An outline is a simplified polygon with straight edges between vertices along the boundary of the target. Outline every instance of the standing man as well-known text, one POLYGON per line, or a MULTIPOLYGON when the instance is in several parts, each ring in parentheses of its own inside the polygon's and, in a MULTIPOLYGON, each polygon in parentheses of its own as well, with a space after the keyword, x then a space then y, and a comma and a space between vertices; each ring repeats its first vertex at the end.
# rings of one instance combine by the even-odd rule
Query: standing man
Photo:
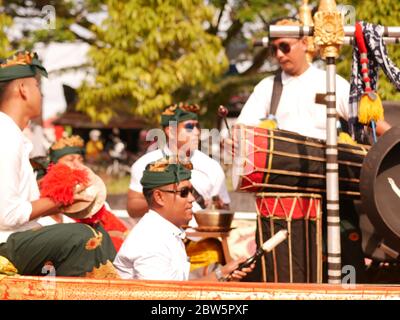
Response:
MULTIPOLYGON (((28 124, 31 119, 38 117, 41 113, 42 96, 40 90, 40 75, 47 76, 46 70, 40 63, 36 54, 28 52, 20 52, 6 60, 0 60, 0 137, 0 149, 2 153, 0 161, 0 255, 8 259, 16 268, 20 274, 29 275, 44 275, 50 263, 57 275, 64 276, 95 276, 94 268, 100 268, 105 273, 116 275, 111 263, 115 256, 116 252, 107 233, 102 229, 95 229, 83 224, 61 224, 47 227, 43 227, 37 222, 38 218, 59 212, 62 205, 49 198, 41 198, 33 170, 29 161, 29 154, 32 149, 32 143, 23 135, 22 131, 28 124)), ((74 200, 79 200, 79 194, 74 194, 74 200)))
MULTIPOLYGON (((276 117, 279 129, 295 132, 305 136, 321 139, 326 139, 326 106, 316 102, 316 94, 326 94, 326 71, 319 69, 308 63, 306 58, 307 44, 307 39, 304 37, 299 39, 293 38, 271 38, 271 53, 276 59, 279 64, 281 71, 278 72, 281 78, 282 92, 277 104, 272 112, 276 117)), ((269 76, 257 84, 242 110, 237 120, 237 124, 256 126, 271 113, 271 103, 275 76, 269 76)), ((340 117, 347 121, 349 117, 349 98, 350 86, 347 80, 336 74, 337 112, 340 117)), ((279 25, 290 25, 301 26, 297 20, 282 19, 274 24, 279 25)), ((378 134, 383 134, 390 126, 383 121, 377 125, 378 134)))
MULTIPOLYGON (((133 229, 123 244, 114 262, 116 267, 122 279, 169 280, 189 280, 190 263, 188 259, 183 241, 185 234, 181 227, 188 224, 192 217, 192 205, 194 201, 192 186, 190 182, 192 168, 190 163, 183 164, 179 163, 170 163, 168 159, 162 159, 148 165, 142 176, 141 181, 144 196, 150 209, 133 229)), ((198 280, 219 281, 240 280, 255 267, 235 270, 244 259, 239 259, 219 268, 198 280)))
MULTIPOLYGON (((256 126, 269 115, 275 116, 279 129, 295 132, 301 135, 326 140, 326 105, 315 102, 317 94, 326 94, 326 71, 319 69, 308 63, 306 58, 307 44, 306 36, 300 39, 290 38, 276 38, 270 39, 271 54, 277 59, 281 69, 276 76, 271 76, 264 79, 255 87, 253 92, 244 106, 237 120, 237 124, 256 126)), ((355 242, 342 235, 342 263, 355 266, 357 270, 357 281, 363 282, 364 265, 363 254, 361 250, 361 241, 355 242), (346 252, 346 248, 351 248, 352 252, 346 252)), ((336 109, 339 116, 345 120, 349 119, 349 100, 350 84, 343 78, 336 74, 337 105, 336 109)), ((344 203, 340 203, 342 220, 346 216, 351 227, 349 231, 355 231, 359 234, 358 223, 358 217, 355 211, 353 203, 348 201, 344 203)), ((281 19, 274 24, 279 25, 291 25, 300 26, 300 22, 293 19, 281 19)), ((377 134, 383 134, 390 126, 384 121, 379 121, 377 125, 377 134)), ((263 217, 261 217, 263 234, 265 238, 269 222, 263 217)))

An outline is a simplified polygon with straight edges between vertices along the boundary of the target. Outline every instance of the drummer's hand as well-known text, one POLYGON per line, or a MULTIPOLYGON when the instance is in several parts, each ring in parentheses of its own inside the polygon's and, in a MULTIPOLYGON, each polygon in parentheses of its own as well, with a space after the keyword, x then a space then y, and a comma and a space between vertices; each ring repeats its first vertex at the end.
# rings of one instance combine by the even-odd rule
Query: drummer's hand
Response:
POLYGON ((74 197, 74 202, 81 201, 85 201, 89 202, 93 201, 93 197, 88 195, 82 192, 89 186, 85 185, 78 184, 75 188, 74 194, 73 199, 74 197))
POLYGON ((255 262, 249 267, 244 268, 240 270, 236 270, 238 267, 240 263, 244 262, 247 258, 243 257, 236 260, 232 261, 225 265, 221 268, 222 274, 226 277, 227 281, 239 281, 243 279, 248 273, 252 272, 255 266, 255 262))

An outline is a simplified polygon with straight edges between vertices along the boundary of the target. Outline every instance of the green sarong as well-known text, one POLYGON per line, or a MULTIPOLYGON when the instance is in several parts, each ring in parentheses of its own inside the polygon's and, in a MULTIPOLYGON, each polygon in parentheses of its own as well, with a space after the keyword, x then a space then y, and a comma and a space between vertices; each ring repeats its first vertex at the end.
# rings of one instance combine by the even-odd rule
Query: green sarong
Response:
MULTIPOLYGON (((108 234, 99 224, 94 227, 85 224, 77 223, 59 224, 21 232, 17 232, 9 236, 6 243, 0 243, 0 256, 6 257, 17 269, 19 274, 26 275, 46 275, 50 274, 58 276, 91 276, 96 278, 96 274, 103 273, 103 277, 106 268, 112 268, 112 263, 116 255, 116 251, 108 234)), ((106 272, 113 272, 109 270, 106 272)))

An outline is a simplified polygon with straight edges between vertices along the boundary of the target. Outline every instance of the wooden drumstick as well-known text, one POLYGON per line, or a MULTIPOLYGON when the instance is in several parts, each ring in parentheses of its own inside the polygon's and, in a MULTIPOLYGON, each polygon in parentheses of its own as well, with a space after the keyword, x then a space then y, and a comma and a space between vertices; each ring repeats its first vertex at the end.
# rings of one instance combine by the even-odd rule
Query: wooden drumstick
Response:
POLYGON ((232 137, 229 126, 228 125, 227 118, 226 118, 229 112, 227 108, 225 106, 221 105, 220 105, 218 109, 218 115, 223 119, 228 131, 229 137, 232 137))

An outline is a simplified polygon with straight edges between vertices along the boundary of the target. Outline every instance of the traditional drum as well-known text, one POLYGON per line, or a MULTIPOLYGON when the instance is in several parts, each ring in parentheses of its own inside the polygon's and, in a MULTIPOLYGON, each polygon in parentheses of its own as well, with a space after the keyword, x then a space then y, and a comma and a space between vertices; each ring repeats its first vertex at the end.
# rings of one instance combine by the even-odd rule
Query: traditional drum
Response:
POLYGON ((262 266, 262 270, 263 280, 269 282, 281 282, 322 283, 322 224, 321 219, 322 215, 321 196, 316 194, 286 193, 258 193, 256 196, 256 205, 258 216, 258 233, 259 245, 283 229, 288 230, 288 239, 263 257, 262 266))
MULTIPOLYGON (((326 166, 325 141, 307 137, 291 132, 280 130, 271 130, 262 128, 246 126, 237 126, 234 131, 234 141, 236 146, 233 170, 233 185, 236 191, 259 192, 267 191, 308 192, 326 192, 326 166)), ((342 195, 359 198, 359 177, 363 160, 369 149, 368 145, 358 145, 338 144, 339 182, 339 191, 342 195)))

